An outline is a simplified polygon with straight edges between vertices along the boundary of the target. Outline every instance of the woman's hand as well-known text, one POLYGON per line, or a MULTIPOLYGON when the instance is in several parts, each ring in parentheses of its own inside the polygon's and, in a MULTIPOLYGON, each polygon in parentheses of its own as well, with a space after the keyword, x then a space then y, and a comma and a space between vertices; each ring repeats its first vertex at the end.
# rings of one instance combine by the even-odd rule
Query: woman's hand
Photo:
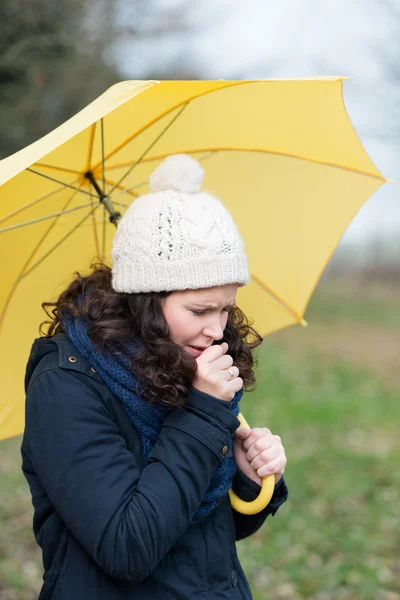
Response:
POLYGON ((280 480, 284 472, 287 462, 284 448, 278 435, 273 435, 271 431, 267 428, 254 428, 252 429, 239 427, 235 433, 233 446, 235 461, 239 469, 252 480, 261 485, 263 478, 271 474, 275 475, 275 484, 280 480))
POLYGON ((219 345, 214 345, 208 348, 196 359, 197 365, 197 369, 192 383, 193 387, 203 392, 225 401, 231 401, 236 393, 243 387, 243 381, 239 376, 239 369, 233 365, 233 360, 231 356, 226 353, 228 349, 228 344, 225 342, 219 345))

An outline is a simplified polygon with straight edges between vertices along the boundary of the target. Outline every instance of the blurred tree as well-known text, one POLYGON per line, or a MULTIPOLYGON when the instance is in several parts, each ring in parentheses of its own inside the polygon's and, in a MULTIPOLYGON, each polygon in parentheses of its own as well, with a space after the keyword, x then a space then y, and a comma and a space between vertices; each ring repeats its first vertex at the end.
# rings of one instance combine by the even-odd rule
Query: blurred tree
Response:
POLYGON ((112 13, 112 4, 104 0, 59 0, 55 2, 48 0, 3 0, 0 4, 0 115, 0 158, 10 154, 34 141, 67 119, 119 79, 117 69, 108 59, 108 51, 117 36, 112 13))
POLYGON ((0 126, 0 159, 31 143, 69 118, 121 78, 116 62, 114 49, 122 42, 122 56, 130 65, 130 77, 147 79, 169 78, 174 79, 198 78, 200 74, 180 67, 180 60, 185 51, 188 35, 209 25, 210 17, 221 17, 222 7, 233 0, 221 0, 221 10, 200 5, 194 0, 118 0, 113 3, 104 0, 0 0, 0 126), (179 53, 169 65, 163 64, 159 52, 160 43, 163 47, 172 38, 179 42, 179 53), (145 54, 148 58, 146 70, 138 70, 138 65, 145 54), (134 45, 124 46, 123 41, 138 42, 134 45))

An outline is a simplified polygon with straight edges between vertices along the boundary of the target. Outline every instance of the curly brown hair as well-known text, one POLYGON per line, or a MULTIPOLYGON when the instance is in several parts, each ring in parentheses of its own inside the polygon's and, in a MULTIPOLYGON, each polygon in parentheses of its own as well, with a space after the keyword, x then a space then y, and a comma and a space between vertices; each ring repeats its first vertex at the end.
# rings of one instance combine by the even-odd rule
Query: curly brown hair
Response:
MULTIPOLYGON (((42 302, 42 308, 51 320, 42 322, 40 332, 43 337, 50 337, 62 331, 62 316, 81 319, 90 324, 88 331, 88 336, 99 351, 111 352, 116 349, 123 351, 124 345, 133 341, 139 346, 139 351, 130 359, 132 369, 143 387, 142 393, 148 401, 170 407, 179 408, 185 404, 189 388, 197 368, 196 360, 169 338, 168 326, 162 311, 162 299, 168 296, 170 292, 127 294, 114 291, 111 281, 111 268, 104 263, 98 262, 91 265, 92 272, 86 276, 76 272, 72 281, 55 302, 42 302), (43 330, 47 324, 47 331, 43 330)), ((251 352, 263 342, 262 338, 252 327, 248 319, 236 305, 229 310, 227 323, 223 338, 216 343, 228 342, 228 351, 239 370, 244 383, 244 389, 250 391, 255 389, 255 380, 254 369, 257 361, 251 352)))

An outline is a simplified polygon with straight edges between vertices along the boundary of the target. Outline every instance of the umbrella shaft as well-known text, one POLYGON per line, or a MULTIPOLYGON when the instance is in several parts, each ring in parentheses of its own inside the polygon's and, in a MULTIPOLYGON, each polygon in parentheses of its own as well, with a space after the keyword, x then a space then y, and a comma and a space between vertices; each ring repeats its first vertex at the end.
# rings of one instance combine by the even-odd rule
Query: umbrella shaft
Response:
POLYGON ((117 226, 118 222, 121 217, 121 213, 115 210, 108 196, 104 194, 104 193, 99 186, 91 171, 85 172, 85 177, 89 180, 97 193, 101 202, 108 212, 110 216, 109 217, 110 222, 117 226))

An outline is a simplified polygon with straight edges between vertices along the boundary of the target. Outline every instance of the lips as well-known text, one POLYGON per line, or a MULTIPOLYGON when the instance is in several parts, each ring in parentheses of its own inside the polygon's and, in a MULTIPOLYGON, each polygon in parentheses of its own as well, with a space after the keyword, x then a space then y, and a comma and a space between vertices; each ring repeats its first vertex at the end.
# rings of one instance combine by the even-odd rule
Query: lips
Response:
POLYGON ((185 346, 186 351, 196 358, 198 358, 207 347, 203 346, 204 347, 187 345, 188 346, 185 346))

